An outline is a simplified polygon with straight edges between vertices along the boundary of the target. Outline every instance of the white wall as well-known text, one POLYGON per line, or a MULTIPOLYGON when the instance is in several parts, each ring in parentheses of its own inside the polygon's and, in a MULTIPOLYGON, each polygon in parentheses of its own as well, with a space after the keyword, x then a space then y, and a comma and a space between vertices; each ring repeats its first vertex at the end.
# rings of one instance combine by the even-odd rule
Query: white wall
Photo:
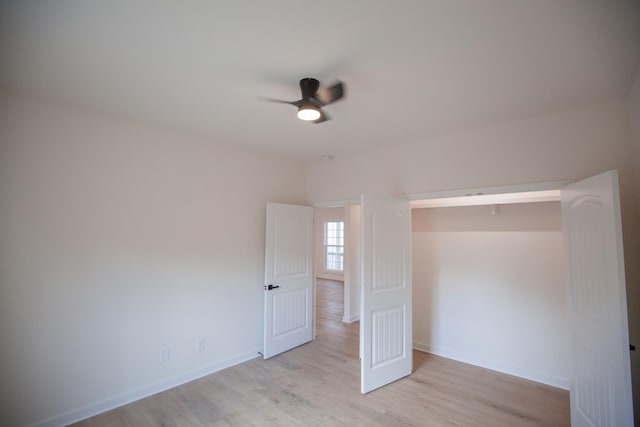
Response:
POLYGON ((623 195, 629 194, 633 188, 630 132, 628 120, 628 106, 625 100, 555 114, 507 123, 488 128, 450 134, 409 144, 393 146, 311 164, 308 169, 307 180, 310 200, 314 203, 326 201, 359 199, 361 194, 400 195, 437 191, 487 187, 550 181, 576 180, 612 169, 618 169, 623 195))
MULTIPOLYGON (((625 225, 625 253, 628 259, 633 260, 631 264, 627 263, 626 269, 627 289, 627 298, 637 302, 640 301, 640 69, 636 76, 630 95, 630 120, 632 132, 632 150, 631 155, 635 182, 634 205, 628 209, 629 213, 625 225)), ((631 342, 636 345, 637 350, 631 353, 634 396, 636 396, 634 410, 635 424, 640 426, 640 310, 637 305, 635 310, 628 311, 631 342)))
POLYGON ((630 93, 629 105, 630 107, 630 120, 632 132, 632 163, 634 167, 634 172, 636 196, 636 201, 640 207, 640 71, 639 69, 630 93))
POLYGON ((274 157, 215 144, 211 142, 38 101, 4 96, 0 97, 0 333, 0 425, 18 426, 50 420, 45 425, 63 424, 257 355, 262 342, 265 201, 305 203, 302 168, 274 157), (170 361, 160 364, 160 348, 170 347, 170 361), (196 340, 206 338, 206 351, 196 353, 196 340))
POLYGON ((345 212, 344 207, 332 207, 328 208, 314 208, 314 226, 315 230, 314 234, 315 248, 315 271, 316 277, 325 279, 343 281, 344 279, 344 273, 325 269, 324 256, 324 223, 329 221, 333 222, 340 221, 344 222, 345 218, 345 212))
POLYGON ((569 336, 565 304, 562 232, 559 202, 501 205, 497 215, 492 215, 490 206, 424 209, 413 209, 413 312, 414 344, 416 348, 469 363, 556 386, 569 388, 569 336))

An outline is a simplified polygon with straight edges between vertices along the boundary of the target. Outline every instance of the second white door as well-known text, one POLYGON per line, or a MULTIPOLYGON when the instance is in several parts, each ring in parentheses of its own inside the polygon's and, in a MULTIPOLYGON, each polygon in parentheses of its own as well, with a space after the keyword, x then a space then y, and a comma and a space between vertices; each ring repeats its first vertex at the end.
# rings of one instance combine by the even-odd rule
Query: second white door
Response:
POLYGON ((611 171, 575 183, 562 189, 562 208, 567 274, 567 303, 572 340, 571 345, 572 371, 570 388, 572 426, 633 426, 633 413, 626 296, 621 224, 617 172, 611 171))
POLYGON ((377 199, 363 196, 361 207, 362 273, 363 284, 360 327, 361 365, 361 392, 366 393, 412 373, 412 322, 411 249, 411 213, 409 201, 400 199, 377 199))

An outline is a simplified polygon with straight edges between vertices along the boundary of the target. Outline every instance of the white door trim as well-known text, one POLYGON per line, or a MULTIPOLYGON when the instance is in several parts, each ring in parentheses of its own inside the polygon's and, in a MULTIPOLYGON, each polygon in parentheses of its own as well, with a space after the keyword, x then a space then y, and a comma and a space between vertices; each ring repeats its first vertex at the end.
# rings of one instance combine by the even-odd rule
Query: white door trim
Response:
POLYGON ((447 190, 408 194, 407 197, 410 201, 469 196, 517 193, 550 190, 558 190, 567 185, 576 181, 570 181, 554 181, 527 183, 499 186, 447 190))

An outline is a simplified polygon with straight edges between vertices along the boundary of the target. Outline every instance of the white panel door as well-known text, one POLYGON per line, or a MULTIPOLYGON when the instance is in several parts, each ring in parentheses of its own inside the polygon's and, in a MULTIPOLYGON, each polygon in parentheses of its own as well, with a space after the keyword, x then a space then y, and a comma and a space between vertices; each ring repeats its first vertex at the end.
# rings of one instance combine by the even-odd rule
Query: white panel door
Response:
POLYGON ((272 203, 268 203, 266 214, 264 312, 264 344, 263 355, 265 359, 311 341, 313 329, 312 319, 313 287, 312 253, 313 233, 313 211, 312 207, 272 203))
POLYGON ((567 300, 571 334, 572 370, 570 388, 571 426, 633 426, 633 419, 626 295, 617 172, 610 171, 562 188, 562 210, 567 276, 567 300))
POLYGON ((362 246, 362 277, 363 283, 360 332, 361 356, 361 392, 366 393, 412 373, 412 301, 411 272, 411 213, 409 201, 392 199, 376 199, 363 196, 361 208, 362 246))

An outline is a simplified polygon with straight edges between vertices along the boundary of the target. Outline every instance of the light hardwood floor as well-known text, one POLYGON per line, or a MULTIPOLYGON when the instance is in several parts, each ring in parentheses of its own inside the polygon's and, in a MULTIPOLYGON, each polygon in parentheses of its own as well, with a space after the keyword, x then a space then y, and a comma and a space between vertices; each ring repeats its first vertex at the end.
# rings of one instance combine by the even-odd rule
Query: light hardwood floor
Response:
POLYGON ((359 389, 358 323, 346 324, 342 322, 342 283, 319 280, 317 286, 317 340, 268 360, 255 359, 75 424, 76 427, 106 426, 167 426, 369 426, 569 426, 569 397, 566 391, 417 351, 414 352, 414 370, 413 375, 362 396, 359 389))

